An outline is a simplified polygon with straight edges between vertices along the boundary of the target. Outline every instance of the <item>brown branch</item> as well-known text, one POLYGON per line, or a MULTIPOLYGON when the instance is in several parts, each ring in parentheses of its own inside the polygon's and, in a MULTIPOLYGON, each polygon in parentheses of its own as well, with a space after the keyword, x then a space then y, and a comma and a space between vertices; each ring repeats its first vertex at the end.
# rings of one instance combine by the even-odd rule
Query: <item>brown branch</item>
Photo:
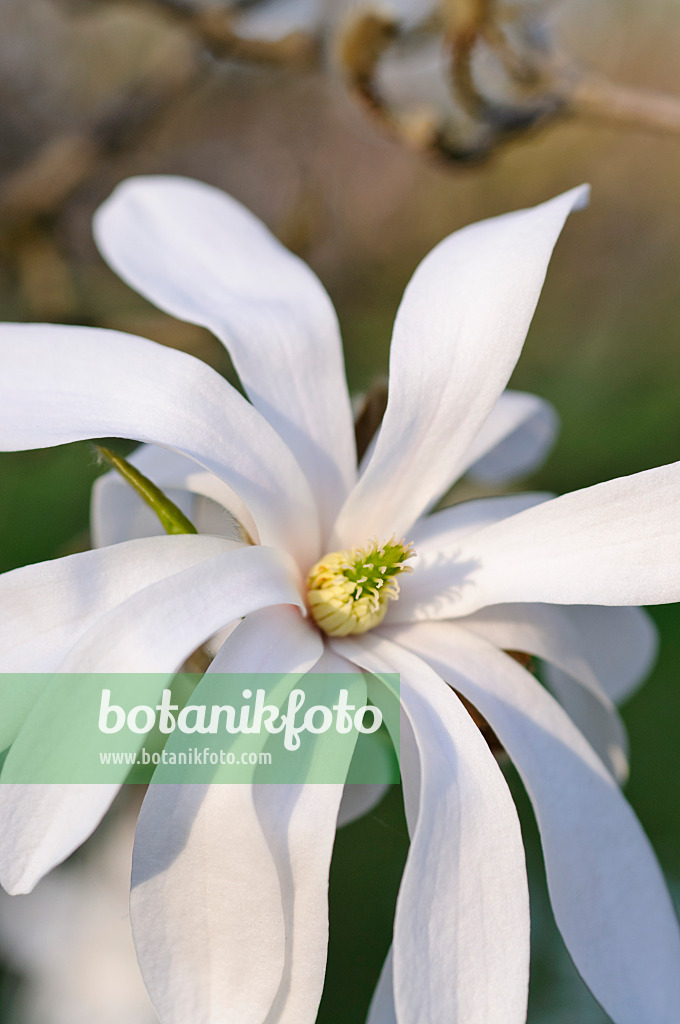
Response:
POLYGON ((569 89, 566 96, 567 112, 573 115, 596 119, 613 124, 619 124, 669 134, 680 135, 680 97, 619 85, 595 74, 585 74, 569 89))

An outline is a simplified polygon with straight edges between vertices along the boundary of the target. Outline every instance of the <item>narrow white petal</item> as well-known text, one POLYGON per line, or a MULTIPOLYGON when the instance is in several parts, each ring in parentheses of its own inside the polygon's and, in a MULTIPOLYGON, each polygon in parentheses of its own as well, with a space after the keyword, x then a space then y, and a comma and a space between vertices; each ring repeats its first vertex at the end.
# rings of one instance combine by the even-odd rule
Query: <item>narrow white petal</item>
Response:
MULTIPOLYGON (((174 574, 232 550, 236 546, 221 538, 191 535, 141 539, 98 550, 84 552, 20 568, 0 575, 0 601, 3 611, 0 621, 0 673, 44 673, 54 671, 85 632, 100 618, 142 589, 174 574)), ((6 737, 4 720, 0 730, 0 750, 6 737)))
POLYGON ((460 472, 467 470, 470 476, 486 484, 501 484, 530 473, 541 465, 553 445, 557 435, 559 421, 554 407, 547 401, 531 394, 507 390, 502 394, 465 455, 460 472))
MULTIPOLYGON (((489 607, 458 621, 461 627, 483 637, 502 650, 524 652, 544 659, 546 679, 575 723, 619 781, 625 782, 628 772, 628 744, 625 728, 597 672, 599 665, 607 660, 606 644, 608 639, 603 633, 597 646, 593 637, 586 639, 569 613, 570 607, 537 604, 519 605, 508 604, 489 607), (593 663, 593 652, 597 652, 593 663)), ((590 611, 596 612, 601 610, 595 606, 590 611)))
POLYGON ((648 613, 639 607, 585 606, 562 606, 560 613, 571 623, 579 638, 579 647, 583 655, 588 661, 602 687, 611 699, 618 704, 626 700, 651 671, 658 652, 658 634, 654 623, 648 613))
POLYGON ((97 622, 72 649, 60 668, 60 672, 138 672, 159 673, 174 672, 195 649, 226 624, 257 609, 279 604, 289 604, 304 607, 295 566, 289 556, 274 548, 248 546, 235 548, 151 585, 129 598, 97 622))
POLYGON ((408 539, 414 542, 416 555, 410 563, 415 572, 401 579, 399 600, 390 603, 385 620, 388 625, 441 616, 434 614, 435 606, 445 605, 448 609, 456 595, 460 574, 457 566, 452 570, 450 558, 441 553, 455 550, 463 539, 489 526, 551 499, 552 495, 544 492, 531 492, 461 502, 419 519, 410 531, 408 539), (446 591, 453 579, 454 585, 450 594, 446 591))
POLYGON ((634 605, 668 603, 680 600, 680 533, 676 527, 680 512, 680 462, 575 491, 531 508, 442 548, 435 556, 418 561, 414 578, 417 598, 408 597, 410 619, 442 619, 467 615, 490 604, 540 602, 557 604, 634 605))
POLYGON ((391 948, 382 969, 378 983, 371 1002, 367 1019, 367 1024, 397 1024, 396 1012, 394 1005, 393 980, 393 951, 391 948))
MULTIPOLYGON (((229 1024, 262 1024, 267 1019, 282 1024, 314 1024, 323 985, 328 927, 327 900, 328 872, 342 785, 216 785, 207 787, 151 785, 140 820, 134 858, 132 910, 135 938, 144 976, 163 1023, 209 1024, 216 1019, 229 1024), (205 958, 202 936, 210 933, 212 958, 205 958), (185 878, 196 879, 196 885, 181 883, 185 878), (173 822, 173 832, 163 823, 169 819, 173 822), (180 839, 172 839, 179 825, 180 839)), ((303 671, 313 665, 319 655, 319 635, 289 610, 259 613, 254 624, 250 618, 225 642, 231 653, 222 666, 234 671, 303 671), (297 635, 298 657, 292 657, 297 635)), ((314 669, 336 671, 339 665, 317 662, 314 669)))
POLYGON ((0 884, 9 894, 24 894, 30 892, 43 876, 67 857, 88 838, 109 808, 119 789, 118 784, 14 784, 0 783, 0 884))
POLYGON ((503 391, 519 355, 538 299, 552 250, 570 211, 585 202, 587 190, 580 187, 537 207, 471 225, 440 243, 418 267, 405 293, 397 315, 391 349, 389 399, 384 419, 371 459, 341 513, 335 530, 343 545, 360 542, 365 536, 403 534, 458 476, 467 451, 503 391))
POLYGON ((338 815, 337 826, 341 827, 347 825, 371 812, 381 802, 389 787, 387 784, 377 784, 356 783, 346 785, 344 789, 338 815))
MULTIPOLYGON (((3 719, 0 728, 0 744, 4 750, 16 738, 40 698, 44 698, 47 678, 86 631, 115 607, 146 586, 225 551, 230 545, 216 538, 188 536, 136 541, 109 549, 87 552, 13 571, 0 577, 4 614, 0 623, 0 645, 2 652, 3 719)), ((8 783, 4 771, 0 794, 0 883, 10 892, 28 892, 43 875, 84 841, 105 813, 117 790, 118 786, 19 784, 8 783)), ((63 699, 59 699, 46 710, 47 721, 64 714, 63 699)), ((29 765, 35 761, 36 750, 29 737, 25 754, 29 765)), ((8 756, 9 770, 21 752, 21 748, 8 756)))
MULTIPOLYGON (((99 677, 93 678, 86 674, 64 675, 57 673, 48 682, 24 722, 4 761, 0 780, 0 882, 9 892, 27 892, 45 874, 77 848, 97 827, 130 770, 127 762, 109 769, 106 784, 82 781, 86 765, 97 763, 102 737, 93 728, 97 721, 101 692, 99 677)), ((154 674, 135 676, 135 691, 140 704, 155 706, 163 683, 154 674)), ((143 742, 143 737, 121 735, 119 751, 136 753, 143 742)))
MULTIPOLYGON (((314 783, 303 785, 256 786, 254 800, 260 821, 279 869, 286 933, 286 958, 283 976, 267 1022, 279 1024, 314 1024, 323 990, 328 945, 328 890, 330 866, 343 785, 314 783)), ((327 650, 312 671, 334 673, 358 671, 354 666, 327 650)), ((356 677, 350 688, 350 702, 362 707, 366 700, 366 687, 364 681, 356 677)), ((346 745, 346 767, 348 771, 353 751, 346 745)), ((316 738, 322 752, 325 736, 316 738)))
POLYGON ((414 650, 478 708, 493 728, 516 765, 531 798, 541 834, 549 888, 556 920, 575 963, 591 990, 617 1024, 638 1024, 647 1020, 660 1024, 675 1024, 680 1017, 680 932, 665 883, 649 842, 613 779, 557 702, 528 672, 480 638, 452 624, 422 624, 399 631, 399 642, 414 650))
POLYGON ((405 787, 414 770, 419 779, 418 811, 397 905, 394 935, 394 998, 399 1024, 439 1024, 443 1021, 470 1024, 522 1024, 526 1016, 529 961, 529 906, 522 840, 515 807, 500 769, 475 725, 456 695, 421 659, 374 633, 360 639, 339 641, 333 647, 369 672, 400 672, 400 696, 405 717, 401 732, 401 761, 405 787), (410 730, 415 743, 403 743, 410 730))
POLYGON ((419 519, 414 525, 409 534, 419 554, 436 554, 442 549, 477 531, 550 499, 552 495, 545 492, 529 492, 524 493, 470 500, 453 505, 419 519))
POLYGON ((285 935, 278 872, 253 806, 251 789, 245 785, 151 784, 144 802, 137 827, 132 877, 131 916, 138 959, 149 994, 163 1024, 209 1024, 218 1020, 226 1024, 263 1024, 276 993, 283 972, 285 935))
POLYGON ((353 430, 337 320, 330 299, 312 271, 276 240, 259 220, 235 200, 209 185, 176 177, 133 178, 120 185, 95 217, 95 235, 103 255, 120 276, 159 307, 182 319, 210 328, 226 346, 250 399, 293 452, 315 492, 326 528, 330 525, 356 476, 353 430))
POLYGON ((254 611, 247 615, 225 640, 208 668, 208 673, 265 672, 287 672, 308 671, 322 656, 324 647, 320 632, 295 607, 280 605, 254 611))
POLYGON ((52 446, 80 439, 114 436, 152 442, 184 453, 228 483, 250 509, 264 543, 281 544, 308 564, 318 555, 319 534, 315 505, 306 481, 291 452, 261 414, 211 368, 191 356, 133 336, 107 330, 51 325, 5 324, 0 326, 0 450, 20 450, 52 446))
POLYGON ((606 703, 592 692, 575 681, 573 677, 546 661, 543 667, 543 679, 579 730, 590 744, 620 785, 625 785, 629 775, 629 745, 625 727, 614 706, 606 703))
MULTIPOLYGON (((254 805, 252 786, 219 784, 210 786, 162 784, 163 771, 159 769, 156 783, 150 786, 140 815, 135 846, 131 911, 136 946, 145 982, 163 1024, 213 1024, 263 1024, 278 991, 286 964, 286 922, 283 910, 281 868, 274 857, 254 805)), ((250 614, 224 644, 212 669, 224 672, 305 672, 319 659, 322 645, 319 636, 293 608, 277 607, 250 614)))
MULTIPOLYGON (((75 644, 27 716, 3 766, 0 790, 0 822, 11 839, 0 847, 0 882, 15 891, 20 886, 31 885, 76 847, 95 829, 115 794, 116 786, 9 785, 10 781, 52 778, 53 766, 68 765, 71 746, 82 743, 80 720, 69 714, 75 700, 81 710, 94 695, 88 673, 107 672, 151 673, 139 676, 139 682, 161 689, 163 673, 174 673, 189 654, 226 623, 259 608, 277 604, 301 604, 292 561, 274 548, 249 547, 232 550, 150 585, 99 618, 75 644), (47 749, 43 749, 45 736, 53 737, 47 749), (48 797, 53 788, 56 794, 53 802, 48 797)), ((121 765, 121 783, 129 769, 121 765)))

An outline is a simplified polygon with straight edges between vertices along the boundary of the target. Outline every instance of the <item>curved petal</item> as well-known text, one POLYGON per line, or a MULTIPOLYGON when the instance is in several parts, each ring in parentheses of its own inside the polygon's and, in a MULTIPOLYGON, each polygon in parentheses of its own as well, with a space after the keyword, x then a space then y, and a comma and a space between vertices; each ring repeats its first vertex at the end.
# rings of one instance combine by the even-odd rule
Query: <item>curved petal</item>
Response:
POLYGON ((394 1005, 393 978, 393 951, 391 947, 383 966, 378 983, 371 1002, 367 1019, 367 1024, 397 1024, 396 1011, 394 1005))
POLYGON ((428 559, 418 559, 412 583, 404 587, 403 615, 407 605, 410 620, 455 618, 468 614, 489 605, 523 602, 562 604, 631 605, 670 603, 680 599, 680 532, 676 529, 680 508, 680 462, 603 483, 565 495, 526 510, 442 548, 428 559))
POLYGON ((458 476, 467 451, 503 391, 519 355, 542 287, 550 255, 569 212, 586 201, 587 190, 580 187, 539 206, 472 225, 443 240, 420 264, 406 290, 396 318, 391 350, 388 405, 375 447, 364 472, 340 514, 335 530, 342 548, 371 536, 402 535, 458 476))
MULTIPOLYGON (((55 671, 72 648, 93 624, 131 596, 152 583, 230 549, 230 544, 217 538, 188 536, 177 536, 130 542, 113 548, 81 553, 15 570, 0 576, 0 597, 4 611, 0 621, 0 750, 4 750, 14 741, 32 709, 45 690, 51 672, 55 671)), ((16 798, 21 802, 23 798, 19 789, 16 798)))
POLYGON ((456 587, 462 574, 458 565, 446 553, 455 549, 463 539, 489 526, 551 499, 553 495, 543 492, 524 493, 464 501, 420 518, 408 534, 415 546, 415 559, 409 563, 414 569, 414 573, 400 580, 400 596, 398 601, 390 602, 385 619, 387 625, 411 622, 434 617, 433 610, 441 605, 449 608, 457 591, 456 587), (447 588, 453 580, 454 584, 449 595, 447 588))
MULTIPOLYGON (((142 444, 127 459, 172 499, 195 525, 199 533, 212 533, 232 539, 240 539, 236 520, 243 525, 255 542, 259 542, 259 534, 245 504, 223 481, 213 474, 199 469, 194 461, 176 452, 153 445, 142 444)), ((129 485, 113 470, 97 478, 93 485, 91 499, 91 530, 95 547, 102 547, 138 537, 161 535, 163 529, 157 517, 129 485)))
POLYGON ((555 441, 559 427, 559 421, 554 407, 544 399, 528 393, 506 390, 501 396, 466 453, 459 472, 467 471, 470 476, 485 484, 502 484, 527 474, 538 468, 547 456, 555 441))
POLYGON ((540 829, 550 893, 555 916, 572 958, 590 989, 617 1024, 638 1024, 643 1020, 672 1024, 680 1018, 680 930, 655 855, 635 816, 607 771, 557 702, 528 672, 480 638, 450 624, 429 624, 400 630, 399 643, 418 653, 473 703, 489 722, 518 768, 532 801, 540 829))
POLYGON ((603 689, 616 704, 620 704, 630 696, 651 671, 657 656, 659 641, 656 627, 648 613, 643 608, 587 605, 583 606, 573 605, 559 608, 560 615, 570 622, 578 637, 580 651, 591 667, 603 689))
MULTIPOLYGON (((164 784, 160 767, 146 796, 138 824, 134 853, 131 913, 136 947, 145 982, 163 1023, 207 1024, 216 1020, 238 1024, 263 1024, 281 983, 286 959, 286 938, 279 869, 253 803, 253 788, 247 785, 216 784, 211 786, 164 784)), ((250 614, 226 641, 213 664, 213 672, 304 672, 315 664, 321 654, 321 638, 294 609, 279 606, 250 614)))
MULTIPOLYGON (((302 785, 256 786, 253 801, 279 871, 286 932, 286 960, 282 980, 265 1024, 314 1024, 323 990, 328 942, 328 887, 331 858, 343 785, 314 783, 302 785)), ((356 672, 355 667, 327 650, 313 671, 335 673, 356 672)), ((362 678, 356 676, 350 688, 350 698, 357 707, 366 701, 366 687, 362 678)), ((345 750, 345 766, 348 771, 354 748, 347 743, 345 750)), ((323 737, 317 748, 323 756, 323 737)))
POLYGON ((394 998, 399 1024, 438 1024, 445 1020, 468 1024, 522 1024, 526 1017, 529 962, 529 908, 523 845, 516 810, 502 774, 481 735, 457 697, 421 659, 372 632, 358 640, 338 641, 332 646, 368 672, 400 672, 400 696, 405 718, 402 724, 401 762, 405 788, 414 772, 419 779, 418 811, 397 905, 394 934, 394 998), (405 728, 416 742, 403 743, 405 728))
MULTIPOLYGON (((0 621, 0 673, 44 673, 55 671, 71 649, 95 622, 137 592, 154 583, 233 549, 233 543, 217 537, 187 535, 157 537, 131 541, 111 547, 79 553, 13 570, 0 576, 0 601, 3 611, 0 621)), ((6 739, 3 724, 0 735, 6 739)))
POLYGON ((606 703, 589 689, 582 686, 571 676, 548 662, 543 667, 543 678, 550 690, 557 698, 576 726, 621 786, 625 785, 629 775, 629 746, 625 727, 614 706, 606 703))
POLYGON ((388 784, 378 783, 373 784, 361 783, 348 783, 344 788, 338 815, 337 826, 342 827, 349 824, 371 812, 382 800, 389 788, 388 784))
POLYGON ((87 839, 109 808, 120 788, 118 784, 2 784, 0 786, 0 821, 3 835, 0 844, 0 884, 11 895, 30 893, 45 874, 67 857, 87 839))
POLYGON ((528 492, 466 501, 450 506, 419 519, 414 525, 409 534, 419 555, 432 554, 437 555, 441 549, 475 532, 536 505, 551 499, 552 495, 546 492, 528 492))
MULTIPOLYGON (((30 781, 32 773, 45 773, 44 758, 36 759, 36 737, 52 737, 45 755, 49 764, 69 764, 69 749, 82 742, 79 721, 73 722, 69 710, 76 700, 82 708, 93 695, 89 673, 135 672, 141 681, 161 691, 163 673, 174 673, 188 655, 223 624, 267 605, 300 603, 292 561, 273 548, 249 547, 233 550, 146 587, 103 616, 79 639, 28 715, 4 763, 2 778, 9 783, 0 786, 0 822, 8 839, 0 849, 0 883, 18 892, 31 885, 84 841, 101 820, 115 794, 117 786, 9 784, 12 778, 30 781)), ((121 783, 129 769, 121 766, 121 783)))
POLYGON ((539 657, 546 662, 544 669, 547 681, 571 717, 619 782, 624 782, 628 774, 628 742, 624 726, 596 671, 596 666, 607 662, 607 638, 603 633, 597 645, 593 636, 588 643, 568 612, 569 608, 541 604, 515 605, 491 606, 458 621, 460 626, 488 640, 498 648, 507 651, 520 651, 539 657), (593 650, 597 653, 593 665, 593 650))
POLYGON ((5 324, 0 325, 0 450, 22 450, 89 438, 115 436, 150 442, 183 452, 225 481, 248 506, 258 526, 263 543, 281 544, 307 564, 318 557, 319 539, 316 512, 310 490, 292 454, 265 419, 217 373, 198 359, 143 339, 109 330, 51 325, 5 324))
POLYGON ((100 672, 171 673, 176 671, 187 657, 203 642, 232 620, 271 605, 288 604, 304 608, 295 565, 290 557, 278 549, 256 546, 241 546, 151 585, 129 598, 97 622, 73 648, 60 667, 60 672, 100 672))
POLYGON ((292 450, 315 492, 325 528, 330 525, 355 478, 356 461, 352 423, 337 320, 330 299, 312 271, 276 240, 259 220, 235 200, 207 184, 174 177, 133 178, 120 185, 95 216, 95 236, 100 249, 112 268, 137 291, 174 316, 209 328, 227 347, 250 400, 292 450))

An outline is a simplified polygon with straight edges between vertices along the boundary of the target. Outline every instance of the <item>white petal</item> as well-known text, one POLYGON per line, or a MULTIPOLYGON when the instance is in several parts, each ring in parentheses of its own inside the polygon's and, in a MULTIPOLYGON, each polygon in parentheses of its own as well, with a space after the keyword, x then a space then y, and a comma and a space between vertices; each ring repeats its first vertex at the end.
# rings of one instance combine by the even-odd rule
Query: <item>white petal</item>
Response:
POLYGON ((109 808, 120 787, 116 784, 14 784, 0 783, 0 826, 2 830, 0 842, 0 884, 9 894, 24 894, 30 892, 45 874, 67 857, 87 839, 109 808))
POLYGON ((248 786, 172 784, 150 785, 137 826, 132 881, 131 914, 138 959, 149 994, 163 1024, 206 1024, 218 1020, 227 1024, 263 1024, 277 990, 284 966, 284 924, 277 868, 253 808, 251 791, 248 786))
POLYGON ((236 548, 151 585, 125 601, 96 623, 71 651, 60 667, 61 672, 102 672, 173 673, 192 652, 219 629, 236 618, 270 605, 289 604, 303 607, 295 565, 285 553, 274 548, 248 546, 236 548))
POLYGON ((183 452, 221 478, 238 493, 252 513, 264 543, 281 544, 308 564, 317 556, 319 540, 314 503, 305 480, 293 456, 265 419, 209 366, 186 354, 116 331, 52 325, 5 324, 0 326, 0 450, 20 450, 51 446, 81 439, 116 436, 151 442, 183 452))
POLYGON ((441 549, 437 556, 418 561, 415 576, 418 599, 408 598, 410 619, 450 618, 466 615, 488 605, 523 602, 541 602, 562 604, 633 605, 666 603, 680 600, 680 533, 676 527, 680 512, 680 462, 570 493, 524 511, 441 549))
POLYGON ((468 449, 502 393, 517 360, 537 302, 552 250, 570 210, 584 203, 588 191, 580 187, 535 208, 514 213, 464 228, 439 244, 419 266, 407 288, 395 322, 390 359, 389 403, 371 459, 341 513, 335 530, 342 545, 361 542, 367 536, 403 535, 423 511, 455 481, 468 449))
MULTIPOLYGON (((328 873, 342 785, 221 785, 208 787, 191 802, 181 841, 163 842, 162 828, 174 787, 152 785, 146 803, 166 807, 139 828, 133 874, 134 931, 143 969, 163 1021, 207 1023, 217 1019, 235 1024, 261 1024, 266 1017, 280 1024, 312 1024, 316 1017, 324 978, 328 927, 327 908, 328 873), (158 947, 175 950, 177 926, 186 937, 187 970, 182 959, 158 960, 158 947), (192 971, 197 961, 205 961, 200 940, 208 926, 222 955, 192 971), (178 879, 197 878, 197 887, 180 885, 178 879), (192 864, 198 852, 200 871, 192 864)), ((227 642, 232 652, 229 667, 240 671, 292 669, 268 643, 266 625, 261 619, 259 632, 251 627, 245 647, 240 626, 227 642), (260 638, 267 656, 260 657, 260 638)), ((318 652, 318 636, 306 626, 304 669, 318 652)), ((334 671, 350 668, 338 660, 317 662, 315 670, 334 671)), ((284 643, 291 647, 288 621, 284 643)), ((184 801, 185 786, 179 788, 179 801, 184 801)), ((352 753, 348 744, 347 766, 352 753)))
MULTIPOLYGON (((144 588, 103 616, 76 643, 28 715, 4 763, 0 788, 0 822, 12 838, 0 852, 0 883, 18 892, 17 885, 33 885, 38 878, 76 848, 96 827, 115 794, 116 786, 9 785, 14 778, 30 780, 32 772, 41 780, 54 777, 51 766, 69 764, 69 748, 82 743, 80 720, 73 721, 70 711, 75 701, 82 710, 94 693, 87 673, 108 672, 134 672, 151 687, 162 689, 162 673, 174 673, 188 655, 221 626, 239 616, 271 604, 302 604, 295 583, 295 568, 291 560, 273 548, 249 547, 234 549, 144 588), (54 737, 40 758, 35 758, 38 740, 44 744, 44 736, 54 737), (55 800, 49 800, 49 790, 55 789, 55 800)), ((121 782, 127 773, 127 766, 121 766, 121 782)))
POLYGON ((389 787, 387 784, 352 783, 345 785, 339 810, 337 823, 338 827, 347 825, 371 812, 381 802, 389 787))
POLYGON ((393 952, 391 948, 382 969, 380 977, 370 1005, 367 1024, 397 1024, 396 1012, 394 1005, 393 980, 393 952))
POLYGON ((400 672, 400 694, 405 716, 401 732, 401 761, 405 787, 414 770, 420 779, 419 808, 397 904, 394 937, 394 994, 399 1024, 440 1024, 443 1020, 464 1024, 522 1024, 526 1018, 529 960, 529 910, 523 845, 515 807, 499 767, 459 699, 427 665, 407 651, 372 633, 358 640, 338 641, 333 647, 369 672, 400 672), (416 744, 404 743, 405 733, 411 730, 416 744))
MULTIPOLYGON (((211 473, 199 469, 195 462, 175 452, 153 445, 143 444, 127 459, 174 501, 195 525, 198 531, 238 539, 232 516, 242 524, 255 542, 259 542, 259 534, 245 504, 224 482, 211 473), (229 510, 229 515, 223 512, 219 530, 214 528, 214 523, 208 517, 215 506, 219 509, 229 510)), ((159 535, 164 532, 160 521, 126 481, 114 470, 97 477, 92 488, 91 505, 91 528, 94 546, 101 547, 138 537, 159 535)))
MULTIPOLYGON (((154 583, 234 548, 233 544, 220 538, 189 535, 137 540, 95 551, 88 551, 20 568, 0 575, 0 602, 4 610, 0 620, 0 673, 46 673, 54 671, 85 632, 99 619, 137 592, 154 583)), ((0 727, 0 750, 7 739, 6 719, 0 727)))
POLYGON ((516 765, 534 805, 541 836, 551 899, 556 919, 569 950, 586 983, 617 1024, 638 1024, 647 1020, 660 1024, 675 1024, 680 1017, 680 932, 656 857, 635 816, 610 775, 555 700, 527 671, 479 638, 451 624, 429 624, 400 630, 399 641, 418 653, 476 706, 493 728, 516 765))
POLYGON ((210 328, 227 347, 250 400, 292 450, 316 493, 325 527, 330 525, 355 478, 354 438, 337 321, 330 299, 312 271, 276 240, 259 220, 234 199, 203 183, 172 177, 134 178, 120 185, 95 216, 95 235, 103 255, 120 276, 155 304, 179 318, 210 328))
POLYGON ((612 701, 598 677, 596 667, 607 658, 606 651, 607 637, 603 635, 598 646, 592 636, 588 645, 566 607, 536 604, 521 605, 508 604, 489 607, 458 621, 461 627, 483 637, 502 650, 525 652, 545 660, 544 671, 548 682, 575 723, 619 781, 624 783, 628 773, 628 744, 625 729, 612 701), (595 650, 596 657, 593 665, 591 648, 595 650))
MULTIPOLYGON (((101 682, 84 675, 63 676, 56 674, 50 680, 27 717, 3 764, 0 782, 0 884, 12 893, 30 891, 38 880, 77 848, 96 828, 131 769, 126 762, 110 769, 106 783, 83 782, 83 772, 86 766, 95 762, 102 747, 101 736, 92 726, 97 720, 101 691, 101 682)), ((140 704, 155 705, 161 685, 154 675, 137 675, 133 681, 140 704)), ((122 753, 137 751, 143 742, 141 737, 122 734, 118 748, 122 753)))
POLYGON ((419 519, 409 533, 418 553, 424 555, 428 554, 437 555, 440 550, 479 530, 550 499, 553 496, 545 492, 530 492, 470 500, 453 505, 419 519))
MULTIPOLYGON (((254 805, 252 786, 217 784, 211 786, 151 784, 138 823, 133 866, 132 920, 140 964, 151 997, 163 1023, 209 1024, 218 1020, 227 1024, 263 1024, 278 991, 286 962, 286 924, 282 904, 280 864, 275 860, 254 805)), ((301 672, 313 666, 321 654, 321 638, 294 609, 278 607, 253 613, 237 628, 219 652, 216 672, 301 672)), ((163 783, 160 768, 156 780, 163 783)))
POLYGON ((547 401, 531 394, 507 390, 501 396, 466 453, 460 472, 467 470, 470 476, 485 484, 502 484, 531 472, 540 466, 554 444, 559 426, 558 418, 554 407, 547 401))
POLYGON ((482 529, 550 499, 552 495, 542 492, 525 493, 471 500, 453 505, 419 519, 409 532, 409 539, 414 542, 416 557, 409 563, 414 569, 414 574, 405 577, 401 580, 399 601, 390 602, 385 620, 388 625, 436 617, 434 610, 441 602, 450 607, 452 598, 457 592, 454 585, 452 596, 447 595, 447 588, 452 579, 458 584, 458 567, 451 568, 449 559, 440 553, 454 550, 462 540, 482 529))
POLYGON ((296 608, 283 605, 256 610, 247 615, 225 640, 208 668, 208 673, 265 672, 302 672, 311 669, 322 656, 324 648, 321 634, 296 608))
POLYGON ((560 607, 560 614, 571 623, 579 638, 579 649, 590 665, 600 684, 611 699, 618 704, 626 700, 651 671, 658 652, 658 634, 654 623, 649 615, 643 609, 635 607, 580 606, 574 605, 560 607))
POLYGON ((582 734, 590 744, 620 785, 624 785, 629 777, 628 740, 624 725, 614 707, 606 704, 590 690, 578 684, 573 677, 547 662, 543 667, 543 679, 582 734))
MULTIPOLYGON (((0 577, 0 591, 5 611, 0 623, 3 712, 0 737, 2 750, 13 742, 37 702, 44 695, 48 676, 91 626, 134 593, 154 582, 224 551, 230 545, 213 537, 179 536, 132 542, 112 549, 82 553, 13 571, 0 577)), ((0 792, 0 883, 10 892, 28 892, 40 877, 84 841, 104 814, 115 795, 118 786, 10 784, 4 771, 0 792)), ((68 709, 69 693, 47 703, 47 723, 68 709)), ((23 746, 28 765, 35 763, 36 750, 30 735, 23 746)), ((9 771, 18 757, 21 770, 21 747, 9 755, 5 767, 9 771)), ((67 716, 64 735, 70 735, 67 716)))
MULTIPOLYGON (((256 786, 254 800, 261 823, 279 869, 286 931, 286 961, 280 987, 272 1007, 270 1019, 278 1024, 315 1024, 325 976, 328 936, 328 886, 331 857, 343 785, 313 783, 305 785, 256 786)), ((353 665, 327 651, 314 668, 314 672, 340 673, 357 671, 353 665)), ((366 685, 360 677, 355 676, 349 687, 351 703, 361 707, 366 702, 366 685)), ((353 749, 346 745, 346 768, 349 769, 353 749)), ((323 735, 318 749, 323 754, 323 735)))

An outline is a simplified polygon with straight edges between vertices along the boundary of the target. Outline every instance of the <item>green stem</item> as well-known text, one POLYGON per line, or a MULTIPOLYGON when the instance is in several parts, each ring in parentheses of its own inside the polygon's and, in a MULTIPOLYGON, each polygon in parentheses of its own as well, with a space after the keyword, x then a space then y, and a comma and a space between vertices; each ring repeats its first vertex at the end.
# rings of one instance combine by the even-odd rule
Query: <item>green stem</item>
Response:
POLYGON ((103 460, 119 473, 133 488, 146 504, 154 511, 167 533, 172 535, 181 534, 194 534, 198 532, 192 523, 172 501, 153 483, 125 459, 104 446, 94 445, 97 451, 103 460))

